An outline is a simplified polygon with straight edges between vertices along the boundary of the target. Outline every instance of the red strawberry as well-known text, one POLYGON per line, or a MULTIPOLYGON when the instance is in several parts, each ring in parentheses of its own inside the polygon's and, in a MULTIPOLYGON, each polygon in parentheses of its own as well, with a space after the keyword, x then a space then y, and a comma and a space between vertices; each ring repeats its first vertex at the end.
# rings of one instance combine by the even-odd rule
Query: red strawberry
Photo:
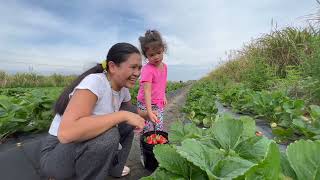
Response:
POLYGON ((255 136, 262 136, 264 134, 262 132, 258 131, 257 130, 255 134, 257 135, 255 136))
POLYGON ((167 141, 167 139, 161 135, 159 135, 159 138, 157 140, 158 144, 165 144, 167 141))
POLYGON ((155 138, 157 137, 157 134, 152 134, 148 137, 155 138))
POLYGON ((151 139, 147 139, 147 142, 145 143, 149 144, 153 144, 153 141, 151 139))
POLYGON ((164 136, 156 134, 152 134, 146 138, 145 142, 149 144, 163 144, 167 143, 167 140, 164 136))

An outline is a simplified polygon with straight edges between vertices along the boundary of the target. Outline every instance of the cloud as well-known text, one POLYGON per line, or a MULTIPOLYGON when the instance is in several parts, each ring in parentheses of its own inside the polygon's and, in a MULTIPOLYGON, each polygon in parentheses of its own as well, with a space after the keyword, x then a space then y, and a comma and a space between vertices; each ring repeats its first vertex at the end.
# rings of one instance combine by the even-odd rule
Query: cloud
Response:
POLYGON ((148 29, 157 29, 161 32, 169 47, 166 62, 170 65, 189 65, 206 67, 214 67, 222 59, 226 57, 225 52, 241 48, 243 44, 270 31, 272 18, 281 27, 288 25, 298 25, 304 21, 302 17, 315 11, 316 1, 285 0, 281 1, 275 0, 266 0, 226 1, 206 0, 198 1, 194 0, 186 1, 179 0, 173 1, 166 0, 158 1, 144 1, 128 0, 124 1, 110 0, 106 1, 98 0, 86 2, 62 1, 39 1, 35 0, 25 1, 4 1, 0 7, 0 22, 2 26, 0 30, 0 62, 11 61, 24 61, 36 64, 47 64, 71 66, 82 71, 82 67, 93 62, 98 62, 105 57, 109 47, 116 42, 129 42, 139 47, 138 38, 148 29))
POLYGON ((105 56, 107 47, 118 40, 118 34, 119 30, 117 26, 113 26, 107 27, 102 30, 95 27, 86 26, 87 22, 79 23, 70 23, 70 19, 65 19, 51 12, 33 5, 28 5, 15 1, 7 1, 5 6, 1 6, 0 11, 2 15, 0 20, 4 26, 0 30, 0 37, 2 40, 0 44, 0 51, 2 55, 0 58, 0 62, 6 60, 10 60, 30 61, 35 63, 66 64, 68 65, 77 63, 81 64, 86 61, 95 61, 94 59, 101 59, 105 56))
POLYGON ((297 0, 293 1, 280 1, 272 0, 256 1, 252 0, 242 1, 194 1, 151 1, 145 2, 143 7, 139 9, 139 12, 145 19, 150 28, 158 28, 162 31, 168 41, 170 53, 169 57, 173 62, 178 61, 179 63, 196 64, 217 64, 220 58, 224 56, 226 51, 233 49, 237 49, 252 39, 270 31, 272 19, 277 22, 281 26, 290 25, 298 18, 310 12, 313 3, 302 2, 297 0))

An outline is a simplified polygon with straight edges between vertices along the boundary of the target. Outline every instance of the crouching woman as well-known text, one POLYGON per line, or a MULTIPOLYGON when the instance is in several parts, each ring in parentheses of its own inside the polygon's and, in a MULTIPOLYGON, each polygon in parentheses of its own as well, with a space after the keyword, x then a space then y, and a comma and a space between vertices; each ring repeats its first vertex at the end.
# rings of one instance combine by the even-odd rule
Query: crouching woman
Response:
POLYGON ((116 177, 126 176, 130 171, 129 167, 125 166, 133 139, 133 129, 141 130, 144 126, 143 114, 139 115, 135 113, 127 111, 119 111, 120 105, 130 105, 130 96, 128 88, 134 87, 136 81, 140 74, 141 66, 141 56, 139 50, 133 45, 126 43, 117 43, 110 48, 106 60, 80 75, 60 96, 56 103, 54 110, 55 116, 50 127, 48 136, 44 140, 42 145, 40 162, 41 170, 45 176, 57 179, 105 179, 110 175, 116 177))

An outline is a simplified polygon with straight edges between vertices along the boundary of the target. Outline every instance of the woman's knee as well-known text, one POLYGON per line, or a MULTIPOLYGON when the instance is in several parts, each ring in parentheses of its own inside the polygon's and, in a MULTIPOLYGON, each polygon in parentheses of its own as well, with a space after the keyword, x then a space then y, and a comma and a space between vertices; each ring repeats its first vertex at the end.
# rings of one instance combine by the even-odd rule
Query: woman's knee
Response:
POLYGON ((117 150, 120 140, 120 135, 118 129, 114 127, 114 128, 111 129, 103 133, 97 137, 95 138, 88 144, 89 148, 94 149, 95 149, 95 152, 99 154, 101 153, 105 154, 109 150, 117 150))
POLYGON ((40 162, 40 168, 41 174, 47 177, 51 177, 57 179, 66 179, 70 178, 74 176, 74 167, 73 163, 74 161, 73 157, 70 152, 69 155, 70 156, 64 156, 64 158, 62 158, 56 155, 63 154, 61 153, 46 153, 45 155, 41 157, 40 162))

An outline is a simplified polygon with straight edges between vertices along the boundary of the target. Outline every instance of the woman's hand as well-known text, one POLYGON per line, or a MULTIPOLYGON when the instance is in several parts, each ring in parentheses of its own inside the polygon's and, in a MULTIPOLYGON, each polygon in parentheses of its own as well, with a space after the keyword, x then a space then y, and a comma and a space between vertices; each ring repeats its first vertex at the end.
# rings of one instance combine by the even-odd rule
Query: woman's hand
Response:
POLYGON ((147 111, 144 111, 139 108, 137 108, 137 111, 140 116, 146 120, 149 118, 147 111))
POLYGON ((145 121, 140 115, 130 112, 126 111, 127 115, 126 113, 126 122, 131 125, 135 127, 137 128, 135 129, 143 129, 143 128, 145 125, 145 121))

